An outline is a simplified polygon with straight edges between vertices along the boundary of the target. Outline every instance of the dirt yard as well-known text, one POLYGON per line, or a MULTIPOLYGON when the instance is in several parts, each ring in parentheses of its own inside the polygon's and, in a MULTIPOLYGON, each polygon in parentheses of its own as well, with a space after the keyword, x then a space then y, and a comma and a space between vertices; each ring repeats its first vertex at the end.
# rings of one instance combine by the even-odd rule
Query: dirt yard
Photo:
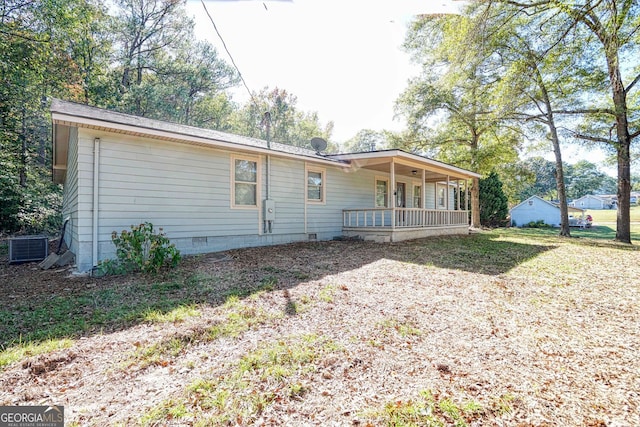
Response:
POLYGON ((342 426, 413 425, 490 426, 640 426, 640 250, 587 239, 564 240, 505 232, 490 232, 461 237, 386 244, 347 241, 300 244, 238 250, 186 259, 178 270, 155 277, 142 276, 95 278, 71 276, 68 269, 41 271, 33 264, 7 266, 6 253, 0 252, 1 316, 1 343, 5 354, 26 344, 52 340, 60 347, 39 354, 29 349, 0 369, 0 405, 64 404, 67 425, 97 426, 112 425, 295 425, 342 426))

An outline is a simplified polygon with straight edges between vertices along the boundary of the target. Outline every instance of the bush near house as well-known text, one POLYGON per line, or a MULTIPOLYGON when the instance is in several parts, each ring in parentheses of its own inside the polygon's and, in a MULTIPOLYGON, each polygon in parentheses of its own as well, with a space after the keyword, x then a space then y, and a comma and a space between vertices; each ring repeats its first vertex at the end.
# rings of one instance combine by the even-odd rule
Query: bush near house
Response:
POLYGON ((102 275, 119 274, 124 274, 137 271, 156 273, 164 267, 172 268, 177 266, 181 258, 179 250, 172 244, 162 231, 162 227, 156 234, 152 223, 147 222, 131 227, 131 231, 123 230, 119 235, 115 230, 112 234, 112 240, 116 247, 117 260, 107 260, 99 263, 98 270, 102 275))

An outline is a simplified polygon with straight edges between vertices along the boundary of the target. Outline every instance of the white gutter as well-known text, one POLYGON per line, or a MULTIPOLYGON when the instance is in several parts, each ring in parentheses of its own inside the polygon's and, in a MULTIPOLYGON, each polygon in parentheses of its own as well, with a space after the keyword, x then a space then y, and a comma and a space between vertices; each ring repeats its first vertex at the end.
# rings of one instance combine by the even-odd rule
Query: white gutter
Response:
POLYGON ((99 172, 100 150, 100 138, 94 138, 94 154, 93 177, 93 202, 92 245, 92 265, 95 267, 98 263, 98 226, 99 204, 99 172))

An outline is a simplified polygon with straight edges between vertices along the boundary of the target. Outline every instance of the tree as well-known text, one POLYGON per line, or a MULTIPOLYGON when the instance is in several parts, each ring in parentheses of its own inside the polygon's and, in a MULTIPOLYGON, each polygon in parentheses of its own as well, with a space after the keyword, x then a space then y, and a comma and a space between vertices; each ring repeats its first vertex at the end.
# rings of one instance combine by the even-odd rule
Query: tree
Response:
POLYGON ((496 106, 500 111, 499 115, 530 137, 549 141, 555 157, 555 166, 551 177, 555 177, 555 198, 559 199, 560 213, 560 236, 570 236, 570 232, 564 171, 560 145, 561 137, 559 130, 562 121, 556 112, 561 109, 573 108, 584 94, 584 84, 577 84, 585 74, 585 68, 576 66, 582 47, 580 34, 565 32, 565 20, 555 16, 544 16, 521 14, 511 6, 495 2, 481 2, 470 7, 467 11, 471 19, 484 28, 500 60, 502 70, 499 74, 495 98, 496 106), (547 35, 564 33, 563 49, 552 49, 556 41, 547 35), (545 32, 538 31, 541 26, 547 28, 545 32))
MULTIPOLYGON (((585 30, 589 35, 583 38, 583 49, 589 56, 583 59, 583 63, 602 64, 608 78, 606 82, 609 96, 592 97, 589 108, 561 112, 567 114, 581 114, 586 118, 585 128, 571 133, 577 138, 609 145, 615 149, 617 157, 618 181, 617 190, 618 202, 616 240, 625 243, 631 243, 630 228, 630 205, 631 177, 630 172, 632 140, 640 135, 640 110, 629 108, 628 100, 640 79, 640 70, 631 66, 626 67, 621 61, 621 57, 637 57, 640 53, 640 44, 638 38, 638 27, 640 23, 640 4, 635 0, 602 0, 595 2, 590 1, 536 0, 530 1, 500 0, 517 8, 521 13, 546 17, 561 15, 567 18, 564 32, 551 34, 556 38, 555 49, 561 49, 565 37, 575 29, 580 28, 585 30), (608 98, 609 102, 602 102, 608 98)), ((540 28, 540 33, 549 33, 543 24, 540 28)))
POLYGON ((581 160, 568 167, 568 172, 567 176, 568 180, 567 189, 567 193, 570 198, 578 198, 585 195, 603 193, 609 192, 602 189, 612 189, 607 186, 611 179, 604 172, 600 171, 596 165, 586 160, 581 160))
POLYGON ((520 162, 521 167, 532 180, 529 185, 524 186, 519 195, 519 200, 522 201, 534 195, 549 199, 554 199, 557 197, 556 164, 541 157, 533 157, 520 162))
POLYGON ((55 96, 76 99, 83 93, 83 80, 71 40, 76 39, 90 20, 88 16, 95 10, 92 3, 81 0, 64 2, 54 1, 40 1, 22 2, 4 1, 0 13, 0 50, 2 57, 0 65, 0 161, 2 168, 0 175, 0 198, 3 204, 0 216, 0 229, 7 231, 39 231, 55 229, 60 222, 59 203, 61 196, 60 188, 50 183, 50 122, 48 114, 48 97, 55 96))
MULTIPOLYGON (((300 111, 297 107, 297 97, 284 89, 275 88, 271 89, 265 87, 258 93, 254 93, 251 100, 241 109, 236 114, 233 131, 243 135, 265 139, 285 144, 309 148, 309 141, 314 137, 321 137, 329 141, 333 128, 333 123, 329 122, 323 127, 316 112, 308 112, 300 111), (265 119, 265 112, 269 112, 269 136, 267 130, 265 119)), ((335 148, 330 146, 329 151, 335 148)))
POLYGON ((383 131, 376 131, 369 129, 361 129, 355 136, 344 143, 343 150, 346 152, 364 152, 378 150, 387 148, 388 145, 387 132, 383 131))
POLYGON ((487 178, 479 180, 480 200, 480 220, 482 225, 490 227, 501 226, 506 223, 508 212, 507 198, 503 191, 503 186, 496 171, 492 171, 487 178))
MULTIPOLYGON (((408 87, 396 103, 397 111, 406 117, 412 135, 405 147, 411 150, 422 149, 433 154, 442 161, 454 163, 486 175, 497 166, 514 162, 517 157, 517 148, 520 142, 519 135, 511 129, 500 125, 501 120, 495 113, 493 91, 498 80, 496 73, 501 71, 493 49, 482 30, 466 17, 451 15, 421 16, 411 25, 404 47, 411 52, 415 61, 422 64, 422 75, 411 80, 408 87)), ((479 182, 475 179, 471 188, 472 226, 478 226, 480 222, 479 182)))

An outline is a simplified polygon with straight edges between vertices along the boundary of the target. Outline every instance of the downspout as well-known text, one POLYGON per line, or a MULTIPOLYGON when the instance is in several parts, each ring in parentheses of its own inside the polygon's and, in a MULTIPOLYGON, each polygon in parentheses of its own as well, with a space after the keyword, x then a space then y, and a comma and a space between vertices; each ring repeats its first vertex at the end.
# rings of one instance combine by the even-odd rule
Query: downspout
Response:
MULTIPOLYGON (((265 192, 266 200, 269 201, 270 199, 270 171, 271 173, 270 163, 271 157, 268 153, 266 156, 266 163, 265 192)), ((264 115, 263 121, 266 127, 266 135, 267 149, 270 150, 271 149, 270 138, 271 116, 268 110, 264 115)), ((270 220, 264 219, 264 233, 272 234, 272 221, 270 220)))
POLYGON ((92 265, 95 267, 98 263, 98 227, 99 205, 99 172, 100 150, 100 138, 94 138, 94 154, 93 177, 93 218, 92 230, 93 234, 92 239, 92 265))

